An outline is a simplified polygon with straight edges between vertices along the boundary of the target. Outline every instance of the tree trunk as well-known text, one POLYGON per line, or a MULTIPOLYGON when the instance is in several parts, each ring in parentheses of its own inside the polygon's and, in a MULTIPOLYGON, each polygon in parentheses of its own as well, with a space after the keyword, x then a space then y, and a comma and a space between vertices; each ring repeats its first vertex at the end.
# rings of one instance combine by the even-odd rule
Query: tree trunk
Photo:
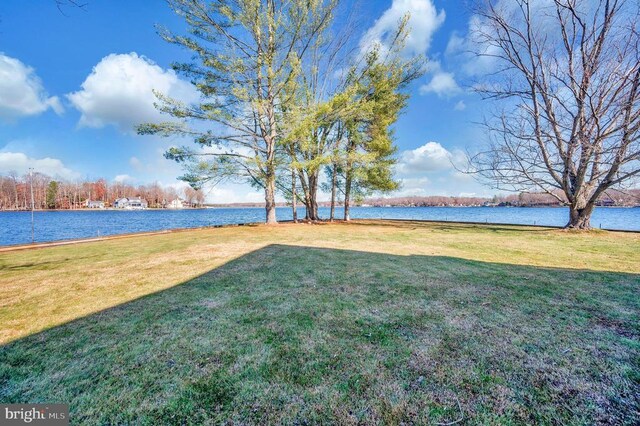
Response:
POLYGON ((299 178, 300 182, 303 192, 304 197, 305 213, 305 220, 309 220, 310 218, 310 209, 309 207, 311 203, 310 202, 309 190, 307 184, 305 180, 304 172, 302 171, 303 170, 299 171, 299 178))
POLYGON ((18 195, 17 182, 15 177, 14 180, 14 188, 15 200, 15 204, 14 208, 17 209, 19 208, 19 199, 18 195))
POLYGON ((354 163, 352 155, 355 153, 357 147, 356 143, 352 140, 350 140, 347 145, 347 158, 345 172, 345 186, 344 209, 344 221, 350 221, 350 196, 353 179, 353 173, 354 163))
POLYGON ((296 196, 297 198, 296 189, 296 178, 295 171, 292 167, 291 171, 292 183, 292 190, 291 188, 292 196, 292 218, 294 223, 297 223, 297 201, 296 196))
POLYGON ((345 184, 344 210, 344 221, 350 221, 350 196, 352 181, 352 171, 350 166, 348 166, 346 171, 345 184))
POLYGON ((336 173, 337 175, 337 163, 333 163, 332 178, 332 185, 331 198, 330 217, 330 221, 333 222, 335 217, 335 206, 336 196, 337 178, 336 173))
POLYGON ((266 222, 268 224, 277 224, 276 214, 275 191, 275 175, 271 173, 266 176, 265 195, 266 222))
POLYGON ((590 218, 596 203, 590 202, 583 207, 579 206, 575 203, 570 205, 569 209, 570 217, 569 221, 565 227, 567 229, 572 229, 587 230, 591 229, 590 218))
POLYGON ((318 177, 317 172, 309 175, 309 204, 308 208, 309 212, 309 218, 314 221, 320 220, 318 210, 317 195, 318 181, 318 177))

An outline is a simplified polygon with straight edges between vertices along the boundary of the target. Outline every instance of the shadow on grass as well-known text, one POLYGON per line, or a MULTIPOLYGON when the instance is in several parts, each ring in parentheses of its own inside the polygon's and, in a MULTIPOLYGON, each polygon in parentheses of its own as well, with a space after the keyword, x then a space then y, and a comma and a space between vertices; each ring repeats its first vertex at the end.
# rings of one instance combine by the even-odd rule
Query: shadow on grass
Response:
POLYGON ((638 424, 640 407, 639 275, 552 269, 488 263, 447 257, 405 256, 271 244, 186 283, 7 344, 0 349, 0 402, 49 402, 70 403, 73 424, 193 424, 230 422, 244 424, 399 424, 431 424, 461 418, 476 424, 586 424, 595 423, 638 424))

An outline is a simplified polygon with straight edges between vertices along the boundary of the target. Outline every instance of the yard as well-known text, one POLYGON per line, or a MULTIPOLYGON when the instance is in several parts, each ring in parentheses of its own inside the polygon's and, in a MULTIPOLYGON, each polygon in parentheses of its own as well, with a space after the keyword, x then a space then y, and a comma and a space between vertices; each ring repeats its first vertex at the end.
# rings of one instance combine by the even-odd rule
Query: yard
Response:
POLYGON ((70 404, 72 424, 448 424, 640 424, 640 234, 600 232, 574 233, 540 228, 364 221, 347 224, 256 226, 200 230, 127 238, 0 254, 0 402, 54 402, 70 404))

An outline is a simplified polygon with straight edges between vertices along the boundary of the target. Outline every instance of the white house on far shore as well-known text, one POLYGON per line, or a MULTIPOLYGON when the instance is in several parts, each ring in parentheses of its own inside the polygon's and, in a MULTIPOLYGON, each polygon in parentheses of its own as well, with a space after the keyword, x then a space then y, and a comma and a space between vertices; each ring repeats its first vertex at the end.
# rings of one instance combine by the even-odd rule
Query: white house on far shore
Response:
POLYGON ((185 207, 185 202, 179 198, 174 199, 174 200, 167 204, 167 208, 172 209, 181 209, 185 207))
POLYGON ((103 201, 90 200, 86 200, 85 204, 87 208, 100 209, 104 209, 105 207, 105 202, 103 201))
POLYGON ((148 205, 147 201, 139 197, 128 198, 120 198, 116 200, 113 204, 115 208, 126 209, 147 209, 148 205))

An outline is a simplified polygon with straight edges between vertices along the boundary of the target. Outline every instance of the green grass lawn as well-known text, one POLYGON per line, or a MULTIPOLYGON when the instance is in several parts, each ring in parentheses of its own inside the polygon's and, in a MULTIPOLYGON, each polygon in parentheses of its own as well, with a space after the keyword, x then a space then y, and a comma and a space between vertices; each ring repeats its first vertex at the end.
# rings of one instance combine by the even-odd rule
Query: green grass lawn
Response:
POLYGON ((139 237, 0 254, 0 402, 54 402, 70 404, 72 424, 442 424, 462 419, 458 424, 638 424, 640 420, 640 235, 608 232, 576 233, 536 228, 388 222, 361 222, 352 224, 237 227, 139 237))

